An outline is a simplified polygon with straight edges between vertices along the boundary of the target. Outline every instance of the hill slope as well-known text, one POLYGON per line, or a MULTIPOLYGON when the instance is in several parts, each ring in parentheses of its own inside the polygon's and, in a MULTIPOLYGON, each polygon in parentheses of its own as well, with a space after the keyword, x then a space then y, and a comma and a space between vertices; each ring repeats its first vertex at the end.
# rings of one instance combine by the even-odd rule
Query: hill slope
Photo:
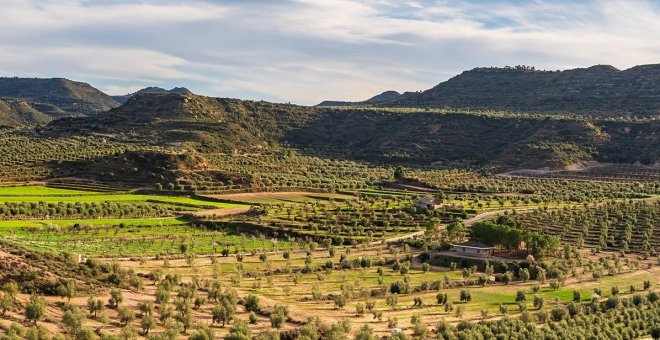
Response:
POLYGON ((36 78, 0 78, 0 98, 10 98, 28 102, 33 107, 49 116, 58 117, 65 115, 92 115, 120 105, 109 96, 86 83, 73 81, 61 78, 42 79, 36 78))
POLYGON ((535 115, 503 115, 434 112, 423 110, 400 112, 396 110, 375 108, 367 109, 309 107, 206 97, 190 94, 140 94, 120 107, 93 117, 60 119, 52 123, 45 129, 45 133, 59 135, 69 133, 74 135, 99 133, 115 136, 122 140, 148 141, 158 145, 189 146, 202 151, 221 151, 250 150, 287 145, 312 153, 318 152, 335 157, 359 159, 379 163, 395 163, 463 165, 497 165, 509 168, 522 167, 557 167, 581 161, 593 160, 655 164, 658 160, 660 125, 656 121, 626 122, 574 119, 552 119, 535 115))
POLYGON ((409 93, 393 100, 379 104, 383 106, 408 107, 464 108, 487 110, 491 109, 524 112, 555 112, 608 115, 630 114, 651 116, 660 114, 660 68, 660 64, 638 66, 622 71, 610 66, 595 66, 587 68, 562 71, 538 71, 528 67, 506 68, 478 68, 465 72, 422 93, 409 93))
POLYGON ((114 100, 121 104, 123 104, 131 98, 137 95, 142 94, 149 93, 156 94, 173 93, 177 93, 181 94, 186 93, 193 93, 185 87, 176 87, 172 89, 168 90, 160 87, 147 87, 133 93, 125 94, 127 95, 111 96, 114 100))
POLYGON ((263 102, 245 101, 234 99, 205 97, 188 93, 167 93, 163 94, 143 93, 132 97, 124 105, 93 117, 79 118, 63 118, 52 123, 44 130, 57 135, 68 133, 77 134, 84 133, 99 133, 120 135, 124 139, 146 140, 161 145, 177 145, 188 142, 198 149, 216 151, 230 151, 238 148, 265 147, 278 144, 284 133, 303 124, 314 111, 301 106, 263 102))
POLYGON ((12 127, 30 125, 42 125, 50 122, 53 118, 34 107, 28 102, 10 99, 0 99, 0 126, 12 127))
POLYGON ((393 100, 402 95, 396 91, 386 91, 384 92, 364 101, 359 102, 337 101, 323 101, 316 106, 366 106, 375 104, 381 102, 393 100))

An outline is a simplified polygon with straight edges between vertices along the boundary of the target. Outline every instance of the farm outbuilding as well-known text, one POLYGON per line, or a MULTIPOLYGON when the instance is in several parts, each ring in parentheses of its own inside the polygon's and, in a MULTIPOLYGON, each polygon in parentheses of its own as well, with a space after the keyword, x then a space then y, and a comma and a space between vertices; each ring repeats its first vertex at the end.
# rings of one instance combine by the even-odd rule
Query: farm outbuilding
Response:
POLYGON ((416 204, 417 207, 426 208, 430 210, 434 210, 439 208, 442 207, 444 203, 442 199, 436 198, 430 195, 426 195, 419 199, 416 204))
POLYGON ((493 255, 494 247, 482 243, 476 242, 466 242, 468 243, 456 244, 452 245, 455 252, 459 255, 463 255, 475 257, 489 257, 493 255))

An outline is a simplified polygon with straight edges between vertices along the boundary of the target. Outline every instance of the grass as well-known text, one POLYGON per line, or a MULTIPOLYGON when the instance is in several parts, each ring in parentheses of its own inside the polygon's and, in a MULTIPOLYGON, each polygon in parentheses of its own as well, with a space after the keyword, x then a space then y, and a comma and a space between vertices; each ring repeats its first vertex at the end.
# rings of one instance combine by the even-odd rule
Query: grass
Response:
POLYGON ((12 187, 0 187, 0 204, 6 202, 37 202, 56 203, 60 202, 71 203, 79 202, 84 203, 112 201, 113 202, 143 202, 160 203, 199 208, 227 208, 240 207, 240 204, 213 201, 209 199, 205 200, 179 196, 150 195, 136 194, 108 194, 89 191, 50 188, 42 186, 16 186, 12 187))
MULTIPOLYGON (((167 217, 135 218, 116 217, 93 219, 41 219, 19 220, 0 220, 0 234, 3 238, 34 250, 50 252, 66 251, 91 255, 120 255, 155 254, 176 252, 182 242, 199 244, 193 252, 198 253, 213 252, 212 244, 239 244, 241 241, 238 236, 192 228, 188 225, 190 221, 181 217, 169 216, 167 217), (82 230, 74 231, 67 229, 75 224, 82 225, 82 230)), ((199 199, 187 197, 122 193, 113 193, 107 194, 90 191, 59 189, 35 185, 0 187, 0 204, 7 202, 86 203, 100 202, 149 203, 181 208, 185 211, 208 209, 231 208, 245 206, 240 204, 220 202, 210 199, 199 199)), ((241 242, 253 250, 260 242, 249 240, 241 242)), ((268 248, 269 242, 264 242, 264 247, 268 248)))
MULTIPOLYGON (((44 230, 40 232, 29 232, 22 228, 0 228, 0 234, 6 240, 17 243, 34 250, 49 252, 59 252, 64 251, 92 256, 121 255, 130 256, 164 254, 178 254, 181 244, 189 245, 189 253, 206 254, 222 251, 227 244, 232 251, 236 249, 242 252, 263 249, 267 251, 276 248, 270 239, 264 239, 248 236, 243 237, 232 232, 218 231, 210 231, 189 226, 181 219, 146 219, 144 220, 104 220, 114 222, 99 225, 116 225, 121 222, 127 225, 122 228, 105 228, 74 232, 48 232, 44 230)), ((291 249, 290 243, 280 240, 276 243, 279 249, 291 249)))
POLYGON ((0 186, 0 196, 55 196, 59 195, 61 196, 84 195, 96 195, 100 194, 99 192, 76 190, 54 188, 37 185, 26 185, 24 186, 0 186))
POLYGON ((222 195, 212 195, 209 197, 253 204, 267 204, 272 205, 292 203, 310 203, 320 201, 328 201, 331 199, 344 200, 353 198, 353 196, 340 194, 305 192, 263 192, 259 193, 230 194, 222 195))
POLYGON ((21 227, 54 226, 70 226, 77 223, 81 225, 100 226, 114 226, 123 223, 128 226, 168 225, 175 225, 189 223, 182 218, 172 217, 159 217, 155 218, 130 218, 122 219, 118 218, 104 219, 70 219, 36 220, 0 220, 0 233, 5 233, 10 229, 15 229, 21 227))

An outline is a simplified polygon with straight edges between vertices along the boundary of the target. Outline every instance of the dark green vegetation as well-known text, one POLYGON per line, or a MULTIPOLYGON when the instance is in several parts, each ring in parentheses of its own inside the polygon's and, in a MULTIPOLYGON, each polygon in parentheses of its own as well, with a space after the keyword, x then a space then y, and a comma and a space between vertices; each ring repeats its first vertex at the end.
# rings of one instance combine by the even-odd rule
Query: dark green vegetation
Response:
POLYGON ((463 73, 426 91, 419 93, 408 93, 392 101, 380 104, 385 106, 475 109, 495 109, 519 112, 572 113, 594 115, 621 115, 656 116, 660 113, 660 88, 656 85, 660 80, 660 64, 636 66, 622 71, 611 66, 599 65, 587 68, 562 71, 540 71, 530 67, 522 66, 510 68, 477 68, 463 73))
POLYGON ((613 249, 642 252, 651 255, 656 255, 660 245, 660 235, 654 231, 660 224, 660 202, 656 201, 651 203, 627 201, 594 205, 593 204, 551 211, 541 209, 533 212, 508 216, 516 225, 537 232, 546 233, 560 237, 562 242, 589 246, 602 250, 613 249))
POLYGON ((177 146, 188 145, 202 151, 235 152, 239 150, 253 152, 255 147, 270 148, 288 144, 311 154, 376 162, 401 163, 424 165, 434 164, 461 166, 474 165, 497 165, 507 167, 523 167, 562 166, 588 160, 611 162, 654 164, 658 156, 658 122, 653 120, 635 121, 588 120, 565 118, 553 119, 530 115, 478 114, 420 111, 414 110, 311 108, 292 105, 210 98, 187 94, 144 94, 135 97, 121 107, 94 117, 62 119, 50 124, 41 135, 71 135, 110 134, 121 140, 139 140, 143 143, 177 146))
POLYGON ((515 224, 499 220, 495 223, 482 222, 473 226, 470 233, 470 238, 494 246, 499 246, 508 251, 517 251, 522 250, 539 258, 546 256, 552 251, 556 250, 559 244, 559 240, 555 237, 536 233, 528 230, 516 227, 515 224))
POLYGON ((595 301, 588 304, 570 304, 566 307, 555 307, 549 314, 545 312, 531 313, 526 311, 521 318, 514 319, 506 318, 500 320, 477 324, 462 322, 455 327, 450 327, 445 324, 440 324, 438 338, 443 339, 463 338, 467 339, 485 337, 516 339, 530 339, 534 338, 553 339, 581 338, 626 339, 638 338, 646 336, 658 337, 660 330, 657 325, 660 321, 660 312, 657 301, 651 303, 644 295, 637 295, 631 298, 620 299, 616 298, 602 302, 595 301), (537 326, 535 320, 542 320, 542 327, 537 326))
POLYGON ((428 112, 413 109, 402 111, 382 109, 324 109, 317 118, 307 123, 304 127, 289 134, 286 138, 291 144, 304 148, 311 148, 331 151, 344 156, 371 161, 400 163, 427 164, 433 163, 447 166, 496 165, 507 167, 529 167, 533 168, 547 166, 557 167, 593 159, 606 162, 613 162, 654 164, 657 160, 659 146, 657 136, 660 125, 654 121, 635 122, 631 121, 619 122, 563 118, 559 119, 545 118, 532 115, 478 114, 439 112, 428 112))

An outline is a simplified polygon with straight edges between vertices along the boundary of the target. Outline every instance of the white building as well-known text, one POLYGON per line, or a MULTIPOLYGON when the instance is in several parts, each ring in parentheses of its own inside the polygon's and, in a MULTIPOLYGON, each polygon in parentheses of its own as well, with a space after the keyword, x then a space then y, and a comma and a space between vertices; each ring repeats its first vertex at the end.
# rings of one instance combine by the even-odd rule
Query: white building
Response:
POLYGON ((458 255, 462 255, 474 257, 489 257, 493 255, 494 247, 486 245, 481 243, 475 242, 466 242, 468 243, 457 244, 453 244, 453 249, 458 255))
POLYGON ((430 210, 434 210, 443 206, 443 200, 441 199, 436 198, 430 195, 426 195, 418 200, 416 204, 417 207, 426 208, 430 210))

